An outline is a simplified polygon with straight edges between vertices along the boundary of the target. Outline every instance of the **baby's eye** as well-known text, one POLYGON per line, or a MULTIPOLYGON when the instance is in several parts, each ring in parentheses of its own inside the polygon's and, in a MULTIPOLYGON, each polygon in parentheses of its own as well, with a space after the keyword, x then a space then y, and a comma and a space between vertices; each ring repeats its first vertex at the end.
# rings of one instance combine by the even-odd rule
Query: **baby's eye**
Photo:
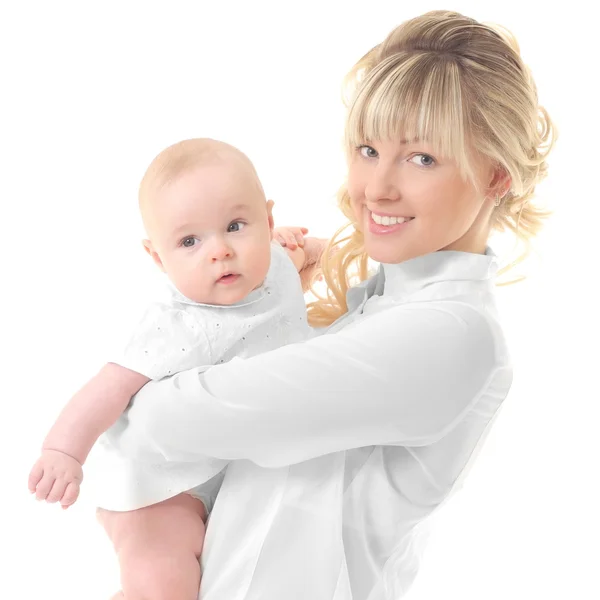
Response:
POLYGON ((228 228, 227 232, 237 232, 241 230, 245 225, 246 224, 240 221, 236 221, 232 223, 231 223, 228 228))
POLYGON ((182 240, 181 245, 184 247, 192 247, 198 242, 197 238, 193 237, 187 237, 182 240))

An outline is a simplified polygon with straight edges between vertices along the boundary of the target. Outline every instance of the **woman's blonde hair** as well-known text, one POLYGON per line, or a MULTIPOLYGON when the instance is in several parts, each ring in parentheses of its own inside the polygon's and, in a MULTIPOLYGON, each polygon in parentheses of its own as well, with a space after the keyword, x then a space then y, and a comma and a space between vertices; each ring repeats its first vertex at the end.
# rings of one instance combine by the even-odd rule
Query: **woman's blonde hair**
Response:
MULTIPOLYGON (((529 69, 522 61, 517 41, 507 30, 498 26, 483 24, 455 12, 432 11, 402 24, 357 62, 345 79, 347 113, 344 144, 347 153, 368 140, 389 139, 428 140, 442 154, 456 160, 464 177, 475 183, 470 159, 472 152, 489 158, 509 174, 511 182, 510 189, 493 212, 491 228, 497 231, 511 231, 526 247, 550 213, 530 202, 537 184, 547 175, 546 159, 556 139, 555 129, 546 110, 538 104, 537 90, 529 69)), ((368 277, 368 257, 364 249, 362 233, 357 230, 346 184, 338 191, 338 204, 349 223, 336 232, 323 253, 321 269, 327 288, 325 295, 312 288, 317 300, 308 305, 310 323, 315 326, 327 326, 347 311, 346 294, 351 285, 368 277)))

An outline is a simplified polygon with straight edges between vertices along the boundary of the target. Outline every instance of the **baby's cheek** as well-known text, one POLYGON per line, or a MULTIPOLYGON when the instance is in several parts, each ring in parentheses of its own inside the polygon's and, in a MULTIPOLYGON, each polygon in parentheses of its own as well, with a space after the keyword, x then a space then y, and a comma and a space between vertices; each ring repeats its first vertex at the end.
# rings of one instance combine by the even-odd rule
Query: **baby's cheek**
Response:
POLYGON ((260 263, 260 267, 256 270, 259 271, 256 276, 262 281, 266 276, 269 270, 270 265, 271 261, 271 250, 270 246, 264 251, 263 251, 260 263))
POLYGON ((207 279, 205 271, 197 266, 194 268, 182 268, 176 269, 173 273, 172 281, 179 291, 185 296, 191 299, 203 298, 206 294, 208 277, 207 279))

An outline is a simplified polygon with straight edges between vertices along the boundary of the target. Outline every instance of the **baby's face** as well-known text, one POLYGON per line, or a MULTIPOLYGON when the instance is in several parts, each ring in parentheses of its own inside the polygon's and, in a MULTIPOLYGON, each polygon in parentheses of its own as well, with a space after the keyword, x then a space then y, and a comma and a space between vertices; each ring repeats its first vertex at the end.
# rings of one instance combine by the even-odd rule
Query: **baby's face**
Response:
POLYGON ((269 220, 270 212, 262 191, 254 175, 247 169, 235 162, 217 162, 197 167, 183 174, 161 189, 152 203, 149 221, 152 247, 159 257, 163 269, 180 292, 190 299, 205 304, 229 305, 240 301, 263 282, 270 266, 271 224, 269 220))

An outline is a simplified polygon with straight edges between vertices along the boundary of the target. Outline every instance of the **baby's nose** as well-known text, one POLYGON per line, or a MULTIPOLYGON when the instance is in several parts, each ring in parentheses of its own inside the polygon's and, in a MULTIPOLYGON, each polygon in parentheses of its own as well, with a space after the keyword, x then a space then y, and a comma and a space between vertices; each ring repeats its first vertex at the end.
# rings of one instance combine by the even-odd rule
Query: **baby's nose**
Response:
POLYGON ((223 243, 219 243, 214 246, 211 253, 211 258, 212 262, 222 261, 226 259, 231 258, 233 253, 231 249, 228 245, 223 243))

